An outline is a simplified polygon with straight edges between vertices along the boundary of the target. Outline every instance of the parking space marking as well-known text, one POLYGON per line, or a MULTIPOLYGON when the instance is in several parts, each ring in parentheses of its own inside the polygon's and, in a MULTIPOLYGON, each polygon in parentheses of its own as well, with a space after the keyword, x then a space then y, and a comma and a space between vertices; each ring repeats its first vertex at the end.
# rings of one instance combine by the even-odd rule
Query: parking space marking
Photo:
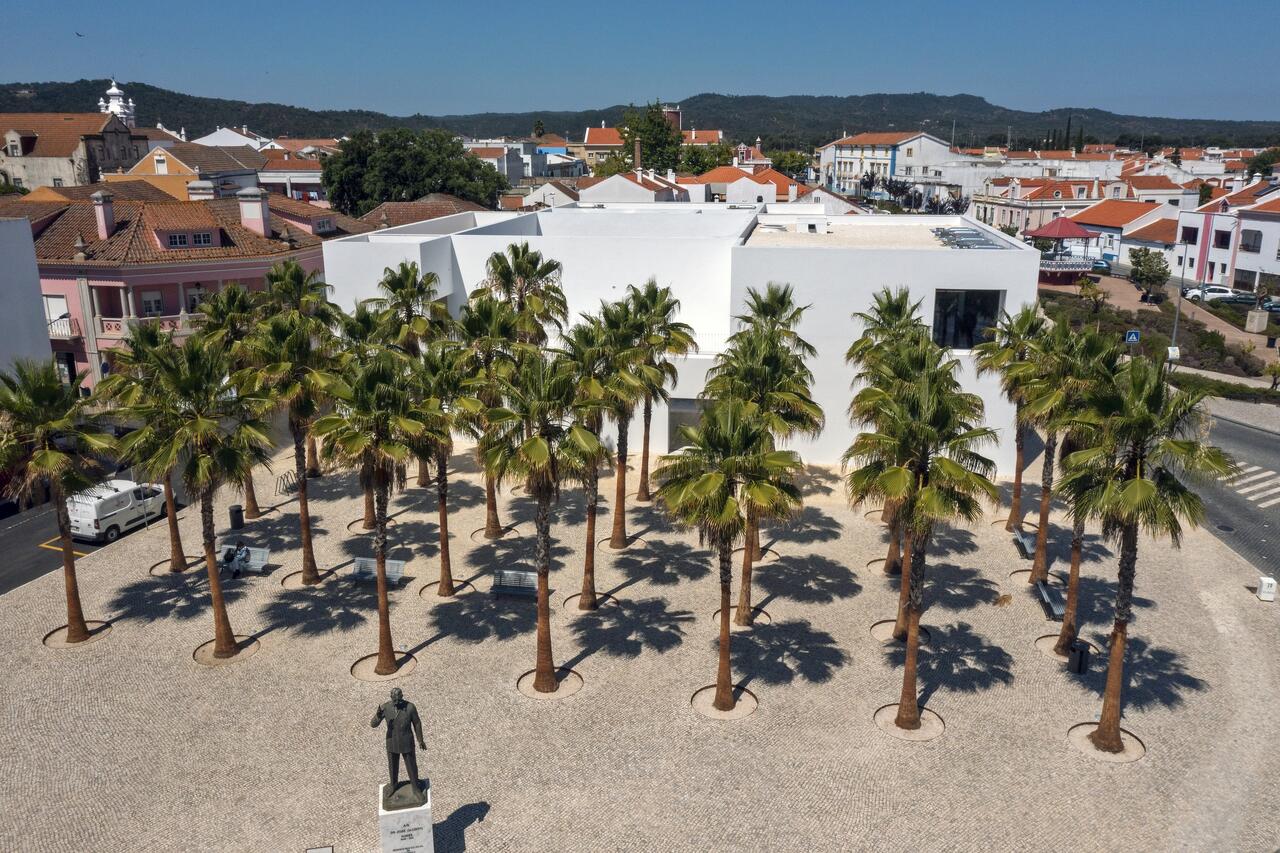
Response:
MULTIPOLYGON (((38 544, 38 547, 43 548, 61 553, 62 549, 59 537, 54 537, 44 542, 38 544), (55 541, 60 544, 54 545, 55 541)), ((72 550, 72 553, 78 557, 88 557, 89 553, 72 550)))

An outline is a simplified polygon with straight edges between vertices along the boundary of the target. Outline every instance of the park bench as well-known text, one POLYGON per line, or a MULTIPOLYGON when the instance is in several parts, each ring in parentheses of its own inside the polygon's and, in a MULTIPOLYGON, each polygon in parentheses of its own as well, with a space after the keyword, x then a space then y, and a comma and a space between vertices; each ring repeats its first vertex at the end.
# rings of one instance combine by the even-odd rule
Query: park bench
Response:
POLYGON ((1044 581, 1036 581, 1036 588, 1047 617, 1054 621, 1062 621, 1065 613, 1065 605, 1061 593, 1044 581))
POLYGON ((1013 540, 1015 545, 1024 559, 1033 559, 1036 545, 1036 537, 1025 531, 1020 529, 1013 534, 1013 540))
POLYGON ((525 570, 505 569, 495 569, 491 591, 495 597, 505 595, 537 598, 537 576, 535 572, 525 570))
MULTIPOLYGON (((375 558, 361 557, 355 557, 353 563, 352 577, 357 579, 369 577, 376 578, 377 571, 375 558)), ((385 572, 388 583, 397 583, 401 581, 404 575, 405 561, 388 559, 385 562, 385 572)))
MULTIPOLYGON (((250 556, 242 569, 245 572, 260 574, 264 572, 270 557, 270 552, 269 548, 247 547, 250 556)), ((234 544, 224 543, 220 551, 223 565, 227 562, 230 554, 234 553, 235 548, 234 544)))

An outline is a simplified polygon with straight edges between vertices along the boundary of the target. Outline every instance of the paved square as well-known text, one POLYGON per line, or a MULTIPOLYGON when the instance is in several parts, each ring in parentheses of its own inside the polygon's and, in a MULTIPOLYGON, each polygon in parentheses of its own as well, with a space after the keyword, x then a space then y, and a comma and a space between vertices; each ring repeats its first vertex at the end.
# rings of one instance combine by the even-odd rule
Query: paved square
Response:
MULTIPOLYGON (((760 709, 745 720, 717 723, 691 711, 690 694, 714 679, 717 588, 710 555, 647 506, 632 506, 629 526, 647 545, 622 555, 600 551, 597 582, 620 602, 589 615, 561 605, 580 585, 584 529, 580 494, 568 491, 556 513, 552 628, 557 664, 570 665, 585 679, 582 691, 558 702, 526 699, 514 684, 535 660, 531 601, 495 601, 487 594, 489 569, 532 561, 532 506, 518 494, 503 494, 503 521, 520 523, 521 538, 476 545, 468 535, 483 523, 483 497, 470 458, 460 454, 451 527, 455 576, 476 586, 450 602, 418 594, 438 573, 434 492, 413 489, 394 499, 392 539, 410 577, 392 596, 396 645, 417 655, 417 668, 397 683, 422 712, 429 749, 419 760, 433 782, 437 851, 985 849, 989 850, 1275 850, 1280 824, 1273 800, 1280 769, 1272 747, 1280 612, 1250 595, 1250 566, 1204 532, 1190 533, 1180 553, 1142 541, 1125 726, 1146 742, 1147 757, 1131 765, 1096 764, 1066 743, 1067 728, 1099 714, 1103 662, 1084 677, 1070 675, 1034 648, 1034 639, 1057 630, 1010 572, 1024 567, 1000 524, 944 532, 930 556, 925 619, 935 641, 922 655, 921 689, 947 727, 941 739, 919 745, 888 738, 871 721, 876 708, 898 699, 901 661, 869 636, 870 624, 893 614, 897 588, 866 563, 883 554, 881 525, 848 508, 832 475, 813 476, 802 516, 772 534, 779 557, 757 567, 756 594, 772 621, 733 636, 735 675, 760 697, 760 709)), ((377 849, 376 792, 385 772, 381 735, 368 721, 390 686, 353 680, 351 662, 376 649, 373 584, 349 581, 352 558, 372 553, 368 538, 346 534, 362 507, 352 475, 340 473, 312 483, 317 558, 336 574, 315 590, 288 590, 279 579, 300 567, 293 500, 245 528, 243 539, 272 548, 272 574, 227 583, 232 625, 262 642, 255 657, 217 670, 196 665, 191 651, 213 636, 201 568, 182 578, 151 578, 146 568, 168 553, 164 525, 136 533, 79 561, 86 614, 115 622, 110 636, 88 648, 46 649, 39 638, 64 620, 61 575, 55 572, 1 597, 0 850, 298 851, 331 843, 338 852, 377 849)), ((1082 607, 1088 638, 1105 643, 1115 562, 1108 547, 1091 536, 1082 607)), ((181 513, 187 552, 198 552, 198 512, 181 513)), ((1067 537, 1059 517, 1054 528, 1055 567, 1065 569, 1067 537)), ((265 506, 275 479, 264 471, 257 484, 265 506)))

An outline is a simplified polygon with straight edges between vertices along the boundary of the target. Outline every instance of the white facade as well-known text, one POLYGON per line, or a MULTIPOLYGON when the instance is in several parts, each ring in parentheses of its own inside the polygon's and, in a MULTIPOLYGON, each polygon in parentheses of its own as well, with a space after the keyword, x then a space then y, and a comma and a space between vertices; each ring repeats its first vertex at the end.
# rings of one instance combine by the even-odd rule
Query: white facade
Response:
MULTIPOLYGON (((688 410, 703 387, 705 372, 735 327, 734 315, 743 313, 748 288, 762 288, 772 281, 792 284, 799 304, 810 306, 798 331, 816 346, 814 395, 827 414, 827 427, 818 438, 799 440, 794 445, 809 463, 836 464, 856 432, 845 416, 853 373, 843 360, 848 345, 860 332, 850 313, 869 308, 874 293, 886 286, 907 285, 922 302, 922 315, 943 342, 966 344, 954 347, 964 366, 966 387, 985 398, 988 423, 999 431, 1001 444, 988 450, 1004 474, 1011 472, 1013 409, 1001 393, 997 377, 976 378, 969 350, 974 332, 997 319, 1000 309, 1014 311, 1035 301, 1039 255, 1033 249, 963 216, 828 217, 818 204, 740 206, 692 203, 671 205, 621 204, 587 208, 573 205, 530 213, 462 214, 324 243, 325 273, 339 305, 374 296, 382 269, 408 259, 440 276, 439 291, 455 313, 484 278, 487 258, 520 241, 563 264, 561 281, 572 317, 624 296, 628 285, 654 278, 681 300, 680 319, 692 326, 701 352, 682 361, 671 408, 688 410), (986 250, 950 248, 935 236, 933 229, 960 226, 975 229, 990 243, 986 250)), ((656 406, 651 444, 657 453, 670 448, 669 406, 656 406)))
POLYGON ((60 316, 69 311, 65 301, 47 307, 55 315, 46 317, 46 306, 42 293, 30 222, 25 217, 17 218, 0 218, 0 257, 5 260, 0 266, 0 291, 3 295, 4 310, 0 312, 0 370, 8 371, 16 358, 48 361, 52 358, 49 330, 50 323, 70 324, 70 318, 60 316))
POLYGON ((273 141, 271 139, 252 132, 245 125, 238 129, 229 127, 220 127, 210 134, 191 140, 196 144, 208 146, 225 146, 229 147, 242 146, 249 146, 258 151, 273 141))
POLYGON ((1239 216, 1240 237, 1232 281, 1234 287, 1256 291, 1261 286, 1265 286, 1271 295, 1280 296, 1280 201, 1260 204, 1256 208, 1241 210, 1239 216))
POLYGON ((114 114, 129 128, 134 128, 136 124, 135 118, 136 108, 132 98, 126 99, 124 93, 117 85, 114 79, 106 93, 107 99, 100 98, 98 104, 99 112, 114 114))

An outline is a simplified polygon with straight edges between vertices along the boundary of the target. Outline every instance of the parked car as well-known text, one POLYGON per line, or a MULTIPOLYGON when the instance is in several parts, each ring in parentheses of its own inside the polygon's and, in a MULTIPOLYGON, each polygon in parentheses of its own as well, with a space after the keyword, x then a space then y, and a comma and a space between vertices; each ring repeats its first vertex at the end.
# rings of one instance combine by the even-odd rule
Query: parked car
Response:
POLYGON ((1265 297, 1260 306, 1261 309, 1276 314, 1280 314, 1280 297, 1273 297, 1265 297))
POLYGON ((1219 285, 1207 285, 1191 289, 1184 296, 1191 301, 1201 301, 1212 302, 1235 296, 1237 292, 1227 287, 1219 285))
POLYGON ((1106 275, 1112 275, 1112 266, 1110 262, 1104 259, 1095 259, 1093 262, 1091 271, 1094 272, 1106 275))
POLYGON ((162 517, 166 511, 162 488, 155 484, 140 484, 130 480, 113 479, 68 498, 67 505, 73 538, 96 542, 114 542, 125 532, 143 525, 153 518, 162 517))

